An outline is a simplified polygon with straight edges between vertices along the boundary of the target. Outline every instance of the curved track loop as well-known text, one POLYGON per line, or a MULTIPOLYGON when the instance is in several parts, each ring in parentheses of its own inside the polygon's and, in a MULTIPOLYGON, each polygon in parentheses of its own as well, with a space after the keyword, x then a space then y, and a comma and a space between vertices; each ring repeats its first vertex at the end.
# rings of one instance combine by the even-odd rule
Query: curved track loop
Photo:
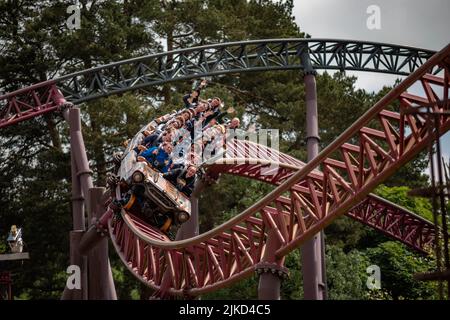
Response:
MULTIPOLYGON (((425 63, 435 52, 423 49, 380 43, 345 40, 319 39, 265 39, 208 45, 143 56, 81 71, 31 86, 0 96, 0 128, 46 113, 56 111, 62 103, 59 98, 62 93, 67 101, 77 104, 102 97, 165 83, 209 76, 256 71, 303 69, 327 69, 365 71, 405 75, 409 74, 425 63), (311 64, 305 61, 305 57, 309 57, 311 64)), ((440 68, 434 68, 431 73, 436 73, 440 68)))
MULTIPOLYGON (((369 194, 363 201, 348 211, 346 215, 396 240, 400 241, 420 253, 429 253, 433 245, 435 234, 435 229, 433 224, 425 219, 393 203, 373 194, 369 194)), ((306 165, 302 161, 248 141, 235 141, 228 144, 226 158, 219 160, 208 166, 208 176, 216 178, 223 173, 249 178, 276 185, 280 184, 295 172, 301 169, 306 165), (270 153, 274 155, 271 160, 264 156, 270 153), (264 158, 256 163, 254 159, 264 158), (233 158, 239 154, 241 158, 233 158), (242 151, 247 157, 243 158, 242 151), (278 158, 278 162, 274 161, 278 158)), ((315 171, 314 175, 319 179, 323 179, 323 173, 315 171)), ((301 186, 296 185, 291 188, 301 190, 301 186)))
POLYGON ((433 136, 428 130, 427 116, 418 116, 407 112, 418 106, 429 106, 439 114, 439 135, 450 130, 449 102, 450 54, 450 45, 448 45, 392 90, 314 159, 301 169, 292 174, 273 191, 246 210, 215 229, 187 240, 170 242, 155 238, 150 231, 143 235, 128 215, 124 214, 122 219, 110 220, 109 225, 112 240, 125 264, 144 282, 151 286, 176 295, 197 295, 223 287, 250 275, 263 255, 267 242, 267 233, 273 234, 278 242, 277 257, 281 258, 363 200, 373 189, 426 147, 433 136), (424 95, 414 95, 406 91, 416 83, 423 89, 424 95), (437 67, 443 68, 442 76, 435 76, 429 73, 437 67), (323 173, 319 177, 313 169, 320 168, 323 173))

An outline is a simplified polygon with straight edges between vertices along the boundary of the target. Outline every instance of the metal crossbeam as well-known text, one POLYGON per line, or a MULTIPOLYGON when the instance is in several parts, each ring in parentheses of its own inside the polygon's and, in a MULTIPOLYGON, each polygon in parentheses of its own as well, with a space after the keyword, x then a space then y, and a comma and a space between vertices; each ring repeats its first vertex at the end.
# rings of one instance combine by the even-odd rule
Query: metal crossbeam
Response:
MULTIPOLYGON (((49 112, 57 110, 60 103, 52 98, 55 88, 59 89, 67 101, 78 104, 99 98, 156 85, 161 85, 169 82, 234 73, 279 70, 303 69, 302 53, 308 52, 314 69, 325 69, 378 72, 399 75, 408 75, 419 67, 435 53, 432 51, 423 49, 378 43, 344 40, 314 39, 269 39, 216 44, 178 50, 139 57, 81 71, 10 93, 0 97, 0 128, 49 112)), ((437 73, 440 67, 436 66, 430 73, 437 73)))
POLYGON ((433 249, 436 230, 432 223, 394 204, 373 195, 370 195, 359 204, 347 212, 346 215, 364 224, 369 226, 386 235, 405 244, 411 248, 423 253, 429 254, 433 249))

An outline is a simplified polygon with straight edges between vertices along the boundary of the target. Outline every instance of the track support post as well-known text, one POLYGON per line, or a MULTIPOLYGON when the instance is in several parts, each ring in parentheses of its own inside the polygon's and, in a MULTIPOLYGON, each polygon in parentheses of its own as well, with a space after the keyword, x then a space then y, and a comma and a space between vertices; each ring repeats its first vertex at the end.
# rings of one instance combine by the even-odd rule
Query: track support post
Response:
POLYGON ((81 255, 78 250, 80 241, 83 235, 84 231, 82 230, 74 230, 70 232, 70 264, 74 266, 78 266, 80 269, 80 288, 67 288, 67 282, 61 300, 88 300, 88 290, 87 267, 87 258, 81 255))
POLYGON ((288 269, 283 266, 285 258, 277 259, 275 255, 276 250, 280 247, 280 243, 276 235, 276 231, 273 229, 268 230, 268 238, 265 250, 261 262, 256 265, 255 268, 256 274, 259 275, 258 294, 258 300, 280 300, 281 296, 280 293, 281 285, 281 281, 288 277, 288 269))
MULTIPOLYGON (((322 230, 305 243, 301 248, 303 279, 304 299, 309 300, 322 300, 326 299, 326 276, 324 244, 324 234, 322 230)), ((317 94, 316 83, 316 71, 313 69, 308 52, 304 51, 301 56, 304 69, 304 76, 306 111, 306 134, 307 154, 308 162, 315 158, 319 152, 319 144, 320 140, 318 126, 317 94)))
MULTIPOLYGON (((64 119, 69 123, 70 133, 71 161, 72 189, 72 200, 73 230, 70 235, 70 264, 80 266, 81 280, 81 290, 69 290, 66 285, 61 299, 80 299, 87 300, 89 296, 88 293, 88 257, 83 257, 80 253, 80 242, 86 228, 85 221, 85 198, 88 194, 88 190, 93 187, 92 176, 92 171, 90 170, 81 129, 81 125, 80 112, 79 108, 74 107, 63 110, 64 119)), ((64 97, 60 93, 57 103, 61 105, 66 103, 64 97)))
MULTIPOLYGON (((88 255, 89 267, 88 271, 89 279, 89 300, 117 300, 117 297, 113 280, 111 268, 108 253, 108 237, 103 237, 96 246, 89 251, 88 255)), ((101 201, 105 192, 105 188, 99 187, 94 187, 89 190, 88 197, 89 208, 88 212, 89 216, 89 220, 91 224, 95 224, 100 219, 104 212, 104 205, 101 201)))

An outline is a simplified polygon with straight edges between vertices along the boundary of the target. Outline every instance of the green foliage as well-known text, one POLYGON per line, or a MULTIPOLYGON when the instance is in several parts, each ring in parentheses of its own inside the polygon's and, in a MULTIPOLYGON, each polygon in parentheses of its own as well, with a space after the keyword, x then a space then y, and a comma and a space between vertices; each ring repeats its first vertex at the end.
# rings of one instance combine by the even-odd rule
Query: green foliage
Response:
POLYGON ((427 153, 424 151, 417 156, 411 161, 397 170, 394 175, 384 182, 386 185, 391 187, 396 186, 406 186, 413 189, 426 187, 430 185, 429 180, 429 176, 423 172, 428 168, 428 162, 427 153))
MULTIPOLYGON (((112 264, 112 272, 117 295, 119 300, 136 300, 140 299, 140 284, 130 273, 123 265, 119 259, 113 259, 112 264)), ((111 250, 115 250, 112 247, 111 250)))
POLYGON ((412 189, 406 186, 396 187, 389 187, 384 185, 380 185, 375 189, 375 193, 380 196, 417 214, 421 216, 430 221, 433 221, 432 206, 429 200, 425 198, 408 196, 408 192, 412 189))
POLYGON ((381 285, 389 294, 394 300, 401 299, 436 299, 436 284, 428 282, 420 282, 413 279, 413 274, 430 271, 430 266, 434 265, 430 258, 425 258, 411 252, 402 245, 396 242, 389 241, 382 244, 375 248, 368 249, 366 253, 371 263, 379 266, 381 271, 381 285))
POLYGON ((329 299, 336 300, 360 300, 368 298, 369 291, 366 285, 368 274, 366 273, 366 269, 369 265, 368 258, 361 252, 355 250, 345 253, 339 246, 327 246, 326 255, 327 277, 327 281, 329 293, 329 299))
MULTIPOLYGON (((354 249, 361 249, 361 243, 364 243, 364 247, 367 245, 366 238, 370 238, 370 242, 374 242, 371 236, 373 230, 349 217, 345 216, 342 216, 337 219, 325 229, 326 243, 333 247, 337 247, 342 248, 346 253, 354 249)), ((373 231, 373 233, 377 235, 379 234, 373 231)))
POLYGON ((258 281, 256 276, 253 276, 238 282, 228 287, 203 295, 201 299, 210 300, 226 300, 230 299, 237 300, 257 300, 257 291, 258 281))
POLYGON ((281 291, 281 298, 288 300, 297 300, 303 298, 303 276, 301 270, 301 255, 300 250, 294 250, 286 256, 285 261, 285 266, 289 271, 289 277, 282 282, 281 291))
POLYGON ((86 112, 83 116, 83 132, 86 142, 86 146, 91 163, 96 169, 96 185, 105 185, 105 176, 111 162, 113 153, 119 151, 123 151, 123 142, 128 139, 133 137, 138 130, 158 115, 158 111, 145 103, 141 97, 137 97, 132 94, 126 94, 119 97, 111 97, 95 101, 86 106, 86 112))
POLYGON ((363 90, 355 90, 355 83, 358 78, 346 76, 344 73, 336 72, 331 76, 325 71, 321 76, 317 77, 317 87, 320 135, 321 139, 321 146, 325 147, 333 141, 361 116, 372 105, 370 99, 372 97, 363 90))
POLYGON ((228 220, 233 216, 239 213, 257 201, 270 191, 273 187, 259 182, 232 176, 225 176, 220 178, 217 184, 205 190, 200 199, 200 213, 201 211, 200 221, 201 231, 206 231, 228 220), (220 201, 217 200, 220 195, 220 201))

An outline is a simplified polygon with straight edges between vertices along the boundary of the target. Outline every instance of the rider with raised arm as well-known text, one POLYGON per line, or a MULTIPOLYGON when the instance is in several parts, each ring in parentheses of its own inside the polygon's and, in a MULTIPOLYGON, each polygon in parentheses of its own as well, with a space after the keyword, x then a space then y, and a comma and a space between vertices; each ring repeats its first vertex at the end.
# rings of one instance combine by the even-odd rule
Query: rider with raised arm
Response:
POLYGON ((207 81, 203 79, 197 88, 189 94, 187 94, 184 96, 183 97, 184 107, 187 108, 191 108, 195 107, 198 103, 199 101, 199 97, 202 89, 207 86, 207 81))

